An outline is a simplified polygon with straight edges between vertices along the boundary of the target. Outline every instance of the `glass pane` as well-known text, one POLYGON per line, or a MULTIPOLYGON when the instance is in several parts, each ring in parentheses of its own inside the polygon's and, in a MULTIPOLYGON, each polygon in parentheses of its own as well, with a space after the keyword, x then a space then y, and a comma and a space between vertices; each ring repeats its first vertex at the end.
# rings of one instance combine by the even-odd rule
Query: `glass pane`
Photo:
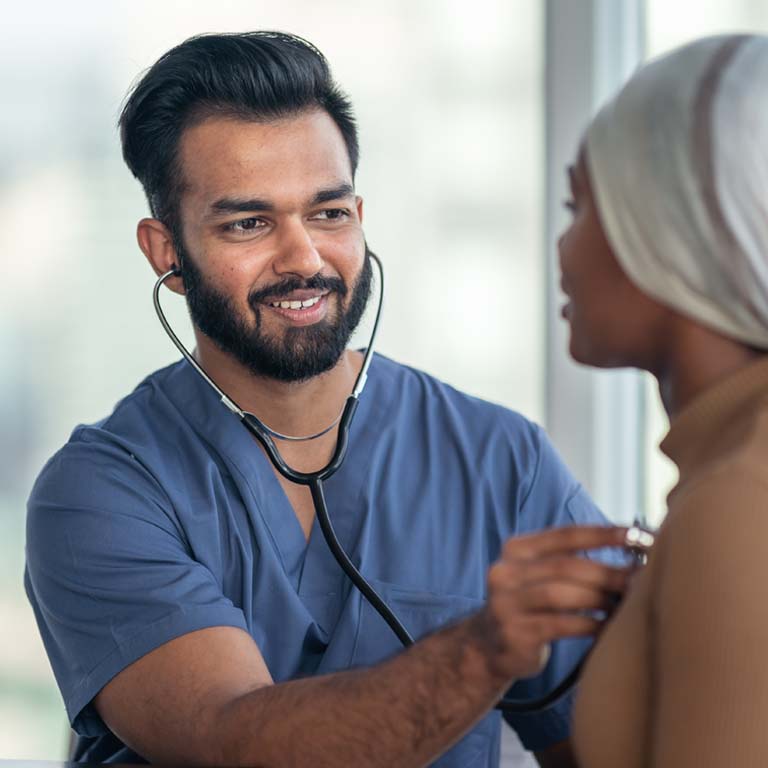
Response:
POLYGON ((655 56, 694 39, 709 35, 739 32, 768 32, 768 4, 763 0, 730 0, 726 4, 720 0, 679 0, 673 4, 662 0, 646 0, 647 10, 647 50, 649 56, 655 56))
MULTIPOLYGON (((35 475, 78 423, 100 419, 149 372, 178 358, 154 316, 151 303, 153 276, 135 244, 135 224, 147 212, 142 192, 121 161, 115 123, 128 84, 163 52, 188 36, 208 30, 287 29, 307 37, 327 53, 336 76, 356 104, 363 144, 357 190, 365 197, 366 231, 370 246, 386 261, 388 293, 380 347, 384 353, 424 369, 470 392, 508 404, 541 422, 544 331, 542 227, 541 4, 533 0, 478 0, 468 5, 457 0, 350 4, 342 1, 283 0, 279 3, 189 0, 181 6, 149 0, 48 2, 17 4, 6 10, 0 30, 0 87, 5 101, 0 116, 0 249, 3 267, 0 338, 6 356, 0 385, 0 614, 5 631, 0 639, 0 757, 52 759, 64 753, 67 731, 64 711, 22 589, 24 504, 35 475)), ((170 319, 178 329, 188 325, 183 307, 167 293, 170 319)))

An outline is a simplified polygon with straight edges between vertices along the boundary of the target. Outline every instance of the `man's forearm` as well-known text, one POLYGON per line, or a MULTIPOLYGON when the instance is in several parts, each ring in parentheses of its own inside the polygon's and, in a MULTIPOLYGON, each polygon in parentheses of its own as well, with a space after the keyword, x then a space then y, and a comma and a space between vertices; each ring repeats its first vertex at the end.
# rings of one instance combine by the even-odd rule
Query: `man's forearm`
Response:
POLYGON ((510 683, 489 662, 493 651, 484 647, 484 618, 482 613, 428 637, 397 656, 374 667, 303 679, 261 688, 233 702, 222 711, 216 729, 218 740, 216 759, 223 764, 271 767, 358 765, 407 768, 426 765, 452 745, 490 709, 510 683))

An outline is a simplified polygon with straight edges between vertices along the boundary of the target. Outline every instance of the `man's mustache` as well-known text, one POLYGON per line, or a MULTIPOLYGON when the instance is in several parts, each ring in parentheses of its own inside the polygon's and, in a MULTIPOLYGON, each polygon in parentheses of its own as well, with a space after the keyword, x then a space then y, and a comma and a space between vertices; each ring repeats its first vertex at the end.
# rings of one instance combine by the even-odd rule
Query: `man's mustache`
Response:
POLYGON ((348 289, 343 280, 337 277, 327 277, 318 274, 306 279, 295 277, 287 278, 279 282, 251 292, 248 298, 249 303, 253 309, 269 299, 274 299, 297 290, 316 290, 326 292, 336 292, 342 297, 346 296, 348 289))

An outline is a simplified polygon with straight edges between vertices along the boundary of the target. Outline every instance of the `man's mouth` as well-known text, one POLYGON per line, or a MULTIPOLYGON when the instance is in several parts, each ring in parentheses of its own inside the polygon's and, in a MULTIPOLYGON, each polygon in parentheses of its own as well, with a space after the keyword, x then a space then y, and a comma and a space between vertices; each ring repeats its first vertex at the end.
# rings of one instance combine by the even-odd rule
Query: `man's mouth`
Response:
POLYGON ((297 310, 308 309, 315 305, 329 293, 329 290, 307 289, 299 289, 282 295, 269 297, 262 302, 262 303, 274 308, 297 310))
POLYGON ((330 292, 326 290, 310 289, 291 291, 285 295, 269 297, 261 303, 293 324, 304 325, 310 325, 323 319, 326 315, 328 302, 327 297, 330 292))
POLYGON ((305 309, 314 306, 323 296, 316 296, 309 299, 298 301, 300 300, 280 300, 269 302, 270 306, 277 308, 290 309, 296 310, 301 309, 305 309))

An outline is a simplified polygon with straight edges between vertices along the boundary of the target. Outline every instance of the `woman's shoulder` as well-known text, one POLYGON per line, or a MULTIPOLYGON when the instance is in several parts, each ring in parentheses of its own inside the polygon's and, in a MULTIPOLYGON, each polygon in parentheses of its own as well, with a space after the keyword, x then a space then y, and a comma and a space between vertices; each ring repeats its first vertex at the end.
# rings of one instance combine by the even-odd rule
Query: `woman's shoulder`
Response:
POLYGON ((705 594, 710 603, 720 596, 727 600, 732 599, 732 591, 764 575, 764 564, 768 559, 768 477, 750 462, 741 461, 735 454, 731 458, 680 486, 670 494, 668 515, 658 535, 654 555, 654 579, 657 596, 705 594))
POLYGON ((662 529, 663 538, 686 537, 692 535, 692 529, 726 533, 733 529, 743 530, 745 525, 754 526, 768 533, 768 473, 748 455, 731 454, 728 458, 721 461, 676 487, 668 496, 668 513, 662 529))

